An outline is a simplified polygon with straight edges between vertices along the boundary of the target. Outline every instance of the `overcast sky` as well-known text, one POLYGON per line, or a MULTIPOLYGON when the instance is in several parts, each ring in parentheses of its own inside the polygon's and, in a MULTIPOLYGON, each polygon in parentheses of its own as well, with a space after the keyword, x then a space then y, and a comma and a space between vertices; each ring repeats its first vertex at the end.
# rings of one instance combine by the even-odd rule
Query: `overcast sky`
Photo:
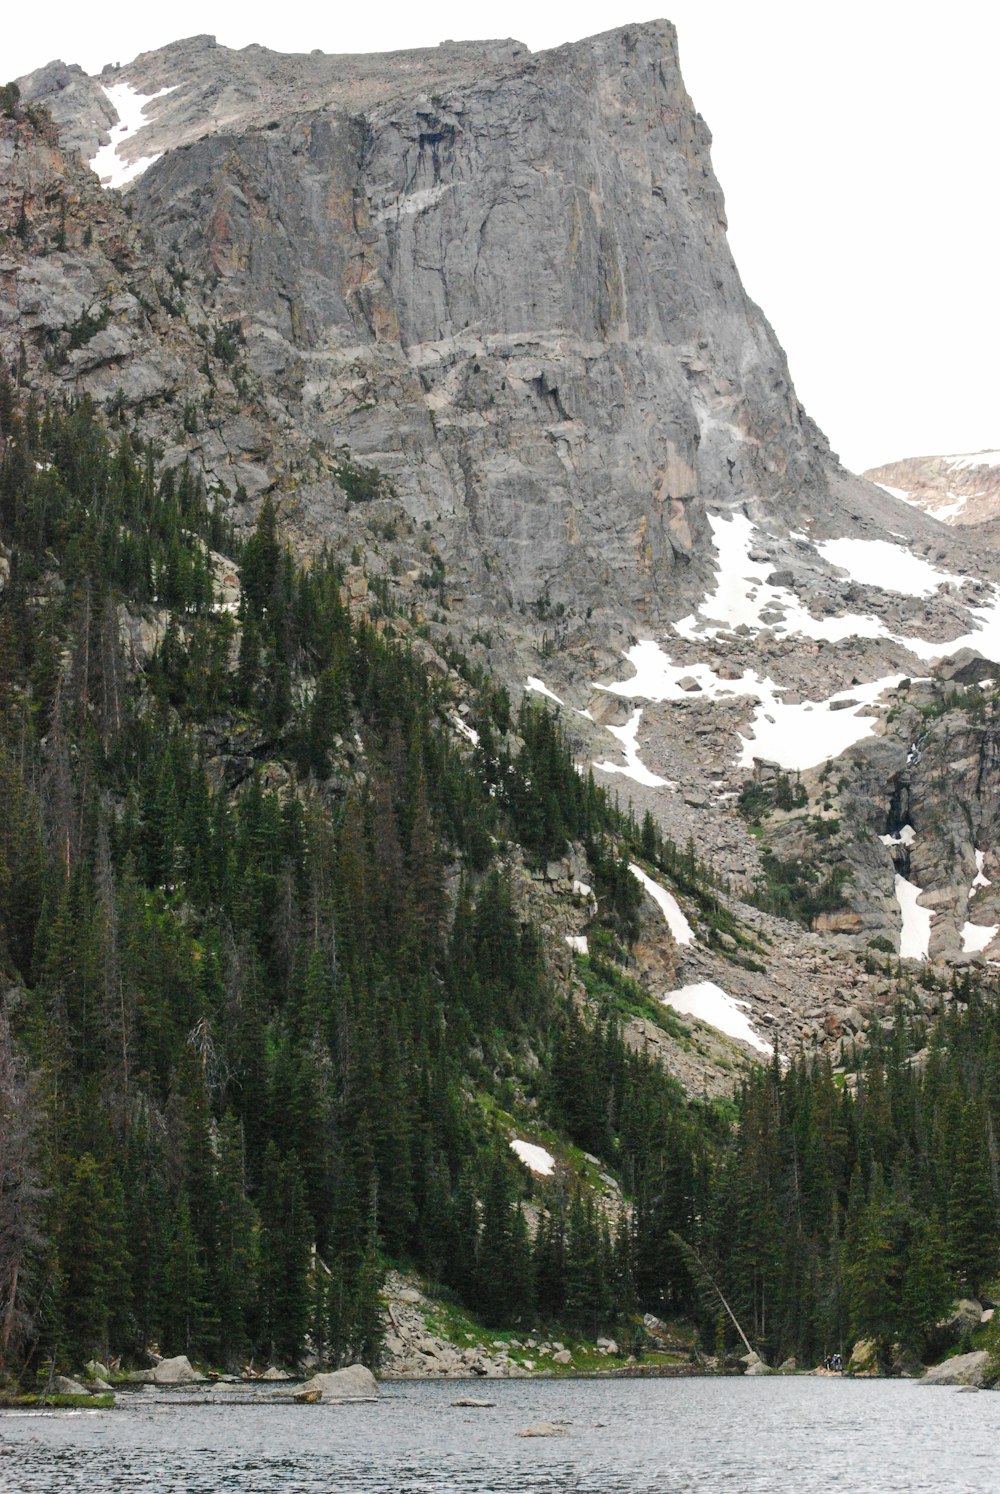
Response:
POLYGON ((9 10, 0 35, 0 73, 11 78, 58 56, 94 71, 175 39, 207 30, 237 48, 254 41, 282 50, 361 51, 434 44, 446 38, 514 35, 536 50, 665 13, 677 26, 686 85, 714 134, 713 160, 726 196, 732 246, 746 286, 768 315, 787 352, 799 396, 847 464, 858 469, 905 455, 1000 448, 1000 296, 998 292, 1000 7, 960 0, 935 6, 891 0, 838 0, 837 5, 785 0, 677 0, 650 7, 621 0, 551 0, 547 5, 511 0, 496 9, 444 0, 425 6, 370 0, 367 5, 306 7, 230 0, 176 0, 164 10, 53 1, 9 10))

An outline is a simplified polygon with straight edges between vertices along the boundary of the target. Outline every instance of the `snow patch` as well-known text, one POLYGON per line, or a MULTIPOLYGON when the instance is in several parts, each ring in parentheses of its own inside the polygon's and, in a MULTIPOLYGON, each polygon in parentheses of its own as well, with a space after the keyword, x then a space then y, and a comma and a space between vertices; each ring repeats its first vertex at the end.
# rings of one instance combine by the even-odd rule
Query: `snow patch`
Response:
POLYGON ((540 680, 536 677, 528 677, 526 684, 528 690, 539 694, 565 708, 565 703, 540 680))
MULTIPOLYGON (((870 708, 886 690, 899 684, 904 676, 897 674, 839 692, 826 699, 787 704, 780 699, 781 686, 747 668, 738 680, 723 679, 706 664, 674 665, 658 644, 650 640, 641 640, 624 655, 635 671, 633 679, 608 685, 595 682, 595 687, 626 697, 639 696, 652 701, 690 699, 677 681, 690 675, 700 683, 703 695, 711 699, 741 696, 756 697, 758 703, 748 737, 740 737, 743 746, 739 761, 742 766, 752 766, 755 756, 772 761, 787 771, 804 771, 835 757, 873 733, 878 717, 860 715, 861 709, 870 708)), ((626 728, 608 728, 622 739, 623 732, 634 741, 639 711, 626 728)))
POLYGON ((634 863, 629 863, 629 870, 645 889, 661 909, 674 940, 680 945, 691 945, 694 941, 694 935, 690 924, 673 895, 649 877, 643 869, 634 863))
POLYGON ((456 714, 450 718, 454 727, 475 746, 479 744, 480 738, 479 733, 465 721, 461 717, 456 714))
POLYGON ((639 754, 637 736, 642 714, 641 708, 635 711, 627 724, 621 727, 608 726, 607 730, 621 743, 626 759, 625 765, 616 764, 606 761, 593 763, 596 770, 610 773, 619 773, 644 786, 651 787, 677 787, 672 782, 653 773, 642 763, 639 754))
POLYGON ((888 494, 893 497, 902 501, 907 502, 911 502, 911 495, 909 491, 884 483, 879 482, 875 484, 888 494))
POLYGON ((901 958, 925 960, 928 956, 933 911, 919 906, 918 899, 922 891, 920 887, 897 874, 895 878, 895 891, 902 918, 899 953, 901 958))
POLYGON ((680 988, 661 997, 661 1002, 682 1014, 697 1018, 729 1036, 748 1043, 760 1052, 771 1056, 773 1048, 761 1038, 742 1009, 748 1008, 748 1003, 730 996, 714 982, 703 981, 680 988))
POLYGON ((909 847, 915 843, 916 834, 912 826, 908 824, 901 827, 899 835, 895 837, 887 834, 879 837, 880 842, 885 846, 903 845, 909 847))
POLYGON ((959 471, 984 466, 995 466, 1000 465, 1000 451, 985 451, 980 453, 951 455, 948 459, 948 467, 950 471, 959 471))
POLYGON ((787 771, 803 771, 838 757, 849 748, 873 733, 878 717, 860 715, 861 710, 871 707, 885 691, 898 685, 904 676, 897 674, 839 692, 822 701, 783 704, 770 680, 762 682, 770 687, 769 695, 763 693, 751 723, 752 737, 741 737, 743 748, 739 761, 742 766, 752 767, 755 757, 773 761, 787 771))
POLYGON ((969 895, 970 899, 976 895, 977 890, 981 887, 987 887, 992 885, 992 881, 984 876, 985 851, 975 850, 976 874, 970 888, 969 895))
POLYGON ((962 930, 963 952, 967 954, 982 952, 992 941, 1000 930, 1000 925, 981 926, 966 921, 962 930))
POLYGON ((746 627, 755 632, 767 627, 780 637, 798 635, 818 641, 840 641, 849 637, 887 637, 886 629, 878 618, 853 613, 840 617, 815 618, 791 589, 769 585, 760 573, 771 567, 753 561, 750 555, 756 528, 744 515, 736 514, 728 518, 709 514, 709 521, 718 558, 719 574, 715 591, 701 601, 695 613, 675 624, 675 631, 685 638, 714 637, 718 632, 746 627))
POLYGON ((510 1147, 524 1164, 534 1173, 540 1176, 551 1176, 555 1167, 555 1158, 544 1147, 516 1138, 510 1141, 510 1147))
POLYGON ((150 102, 174 91, 178 84, 148 95, 141 94, 127 82, 100 86, 118 115, 118 124, 110 127, 110 143, 100 147, 88 163, 100 180, 103 187, 119 189, 138 178, 159 158, 162 152, 140 158, 130 163, 122 159, 119 153, 122 146, 139 132, 150 121, 145 118, 145 110, 150 102))

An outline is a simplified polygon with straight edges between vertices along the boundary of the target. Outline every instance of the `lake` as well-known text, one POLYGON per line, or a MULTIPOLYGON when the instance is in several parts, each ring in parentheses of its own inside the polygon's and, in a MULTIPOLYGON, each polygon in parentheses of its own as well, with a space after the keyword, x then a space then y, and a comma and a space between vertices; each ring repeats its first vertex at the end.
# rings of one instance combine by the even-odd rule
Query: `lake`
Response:
POLYGON ((790 1490, 854 1494, 996 1491, 1000 1394, 919 1387, 911 1382, 791 1378, 388 1382, 378 1403, 335 1407, 279 1404, 263 1391, 259 1404, 226 1404, 223 1391, 211 1405, 185 1403, 185 1393, 135 1392, 114 1412, 0 1412, 0 1490, 14 1494, 105 1494, 109 1491, 183 1491, 187 1494, 322 1494, 340 1490, 379 1494, 545 1494, 549 1491, 602 1494, 662 1491, 672 1494, 790 1490), (568 1434, 552 1439, 521 1439, 517 1431, 541 1420, 564 1423, 568 1434), (493 1409, 463 1409, 450 1403, 463 1395, 495 1400, 493 1409))

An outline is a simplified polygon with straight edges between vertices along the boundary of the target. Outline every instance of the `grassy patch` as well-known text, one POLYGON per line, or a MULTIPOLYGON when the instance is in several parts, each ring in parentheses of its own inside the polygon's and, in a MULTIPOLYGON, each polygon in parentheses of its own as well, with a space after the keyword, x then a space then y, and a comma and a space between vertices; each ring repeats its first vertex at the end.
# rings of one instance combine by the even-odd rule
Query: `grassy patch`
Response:
POLYGON ((600 1006, 607 1007, 623 1020, 639 1017, 651 1020, 685 1047, 690 1048, 692 1039, 691 1029, 682 1022, 669 1006, 664 1005, 645 991, 614 962, 603 958, 596 951, 589 956, 577 955, 575 961, 589 998, 600 1006))
POLYGON ((31 1393, 20 1395, 0 1397, 0 1409, 96 1409, 101 1410, 114 1408, 116 1403, 114 1393, 103 1393, 98 1395, 54 1394, 31 1393))

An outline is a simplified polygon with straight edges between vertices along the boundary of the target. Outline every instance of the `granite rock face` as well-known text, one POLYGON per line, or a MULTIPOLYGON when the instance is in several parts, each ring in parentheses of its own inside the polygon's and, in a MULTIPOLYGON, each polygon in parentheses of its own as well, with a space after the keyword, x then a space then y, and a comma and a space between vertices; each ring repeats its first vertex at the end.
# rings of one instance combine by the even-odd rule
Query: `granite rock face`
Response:
MULTIPOLYGON (((364 59, 284 58, 255 47, 234 54, 202 37, 143 57, 114 76, 145 93, 174 88, 126 151, 164 155, 129 192, 135 215, 201 286, 207 313, 239 322, 251 365, 301 433, 384 470, 412 518, 439 526, 444 558, 494 605, 547 602, 571 610, 665 611, 705 526, 705 503, 730 504, 741 494, 792 490, 807 505, 824 503, 830 454, 796 401, 781 348, 744 292, 727 246, 722 194, 711 170, 709 133, 683 88, 673 27, 653 22, 538 55, 510 41, 364 59)), ((319 525, 337 497, 320 481, 300 499, 319 525)))

